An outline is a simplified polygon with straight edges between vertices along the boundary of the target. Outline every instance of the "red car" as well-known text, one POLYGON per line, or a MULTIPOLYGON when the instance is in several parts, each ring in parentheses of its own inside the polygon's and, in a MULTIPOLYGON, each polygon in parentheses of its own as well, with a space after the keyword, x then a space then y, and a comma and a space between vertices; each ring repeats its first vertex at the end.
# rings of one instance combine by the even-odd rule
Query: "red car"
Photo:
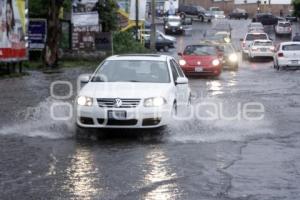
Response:
POLYGON ((222 70, 222 63, 220 59, 220 54, 216 46, 212 44, 200 44, 198 45, 190 45, 186 47, 183 53, 179 53, 179 56, 181 56, 179 63, 182 69, 186 75, 201 75, 218 76, 221 74, 222 70))

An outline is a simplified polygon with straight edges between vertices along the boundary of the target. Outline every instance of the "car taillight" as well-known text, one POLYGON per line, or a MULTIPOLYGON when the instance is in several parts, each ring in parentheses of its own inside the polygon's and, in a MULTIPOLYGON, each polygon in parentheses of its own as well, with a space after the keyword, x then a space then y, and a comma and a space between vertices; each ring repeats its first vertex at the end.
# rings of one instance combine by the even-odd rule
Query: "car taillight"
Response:
POLYGON ((271 52, 272 51, 275 51, 275 47, 270 47, 271 52))
POLYGON ((278 53, 278 57, 284 57, 284 54, 282 53, 278 53))

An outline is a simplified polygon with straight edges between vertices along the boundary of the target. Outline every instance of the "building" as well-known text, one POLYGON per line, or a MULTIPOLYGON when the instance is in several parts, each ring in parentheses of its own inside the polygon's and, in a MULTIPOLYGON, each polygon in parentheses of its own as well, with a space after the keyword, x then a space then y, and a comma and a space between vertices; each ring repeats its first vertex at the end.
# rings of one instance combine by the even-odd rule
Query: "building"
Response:
POLYGON ((259 7, 259 12, 271 12, 275 15, 279 15, 281 10, 282 10, 283 14, 288 14, 292 8, 291 4, 291 0, 260 0, 260 5, 258 6, 257 0, 200 0, 182 0, 180 1, 184 4, 195 5, 199 5, 207 9, 208 8, 214 6, 220 7, 226 14, 230 13, 234 8, 239 8, 244 9, 251 15, 249 16, 254 16, 257 12, 259 7))

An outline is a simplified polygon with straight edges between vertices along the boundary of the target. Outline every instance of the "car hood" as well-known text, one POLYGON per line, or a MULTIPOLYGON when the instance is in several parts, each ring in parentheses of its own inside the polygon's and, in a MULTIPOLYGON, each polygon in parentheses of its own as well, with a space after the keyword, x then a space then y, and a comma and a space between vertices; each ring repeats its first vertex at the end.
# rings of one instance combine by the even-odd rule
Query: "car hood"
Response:
POLYGON ((182 24, 179 22, 168 22, 168 25, 174 27, 178 27, 182 24))
POLYGON ((219 57, 210 55, 206 56, 197 56, 185 55, 181 57, 186 61, 189 66, 210 66, 213 60, 218 58, 219 57))
POLYGON ((140 98, 142 99, 152 97, 161 97, 159 96, 166 97, 170 93, 173 87, 171 83, 139 83, 117 82, 89 82, 80 90, 79 95, 92 97, 95 98, 140 98))

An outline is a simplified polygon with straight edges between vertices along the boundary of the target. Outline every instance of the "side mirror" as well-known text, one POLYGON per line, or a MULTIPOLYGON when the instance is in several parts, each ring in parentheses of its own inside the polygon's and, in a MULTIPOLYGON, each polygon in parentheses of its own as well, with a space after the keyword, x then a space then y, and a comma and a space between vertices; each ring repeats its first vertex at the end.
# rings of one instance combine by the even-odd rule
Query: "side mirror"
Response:
POLYGON ((80 82, 81 83, 85 84, 88 83, 91 77, 92 76, 87 75, 83 75, 79 78, 80 82))
POLYGON ((178 77, 175 83, 178 84, 188 84, 188 79, 185 77, 178 77))
POLYGON ((178 54, 178 56, 182 56, 183 55, 180 51, 178 54))

